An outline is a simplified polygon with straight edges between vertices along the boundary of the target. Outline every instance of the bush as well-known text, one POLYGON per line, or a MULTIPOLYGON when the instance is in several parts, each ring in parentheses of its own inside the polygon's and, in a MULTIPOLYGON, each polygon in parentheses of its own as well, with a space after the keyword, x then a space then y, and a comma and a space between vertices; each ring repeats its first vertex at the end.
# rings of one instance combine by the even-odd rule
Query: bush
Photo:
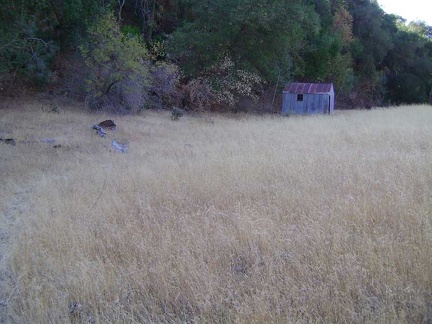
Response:
POLYGON ((196 78, 186 84, 183 88, 185 95, 183 101, 183 105, 186 110, 194 110, 202 112, 210 110, 213 104, 216 103, 216 99, 214 95, 214 91, 209 81, 205 78, 196 78))
POLYGON ((88 41, 84 45, 80 47, 81 52, 85 59, 86 65, 88 69, 87 88, 88 92, 87 103, 90 108, 95 109, 113 110, 123 112, 128 111, 135 111, 143 108, 147 100, 146 88, 148 84, 149 73, 148 54, 147 50, 144 44, 136 34, 130 33, 122 33, 112 12, 108 12, 101 15, 88 29, 88 41))
POLYGON ((258 101, 258 88, 262 81, 258 75, 248 71, 240 69, 232 60, 229 55, 224 55, 217 63, 210 68, 207 74, 214 90, 214 95, 218 103, 222 103, 234 108, 241 98, 248 97, 254 101, 258 101))
POLYGON ((163 109, 163 108, 176 106, 180 105, 181 96, 178 87, 179 85, 180 73, 179 69, 176 65, 164 62, 157 62, 150 68, 150 84, 148 88, 149 103, 148 104, 149 108, 163 109))
POLYGON ((186 94, 187 102, 191 105, 192 109, 202 111, 209 110, 213 107, 223 107, 232 109, 242 100, 247 98, 254 102, 258 100, 261 93, 260 87, 262 83, 261 78, 255 74, 238 68, 228 55, 224 55, 218 62, 205 71, 203 77, 199 77, 189 82, 184 88, 186 94))

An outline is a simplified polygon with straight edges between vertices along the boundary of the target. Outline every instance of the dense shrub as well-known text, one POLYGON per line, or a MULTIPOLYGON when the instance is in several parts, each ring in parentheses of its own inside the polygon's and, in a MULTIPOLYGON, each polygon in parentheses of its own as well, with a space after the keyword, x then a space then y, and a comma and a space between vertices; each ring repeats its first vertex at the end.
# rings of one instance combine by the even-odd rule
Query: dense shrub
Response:
POLYGON ((170 108, 174 106, 179 106, 181 98, 179 87, 179 81, 181 74, 179 69, 176 65, 160 61, 152 65, 150 69, 150 83, 148 87, 148 108, 159 109, 170 108))
POLYGON ((203 73, 204 76, 193 79, 184 87, 185 97, 187 104, 187 108, 200 111, 210 110, 214 107, 224 107, 228 109, 233 109, 242 99, 249 98, 253 103, 257 101, 261 92, 260 86, 263 82, 258 75, 238 68, 228 55, 224 55, 219 59, 217 63, 213 65, 203 73))
POLYGON ((263 81, 257 74, 241 69, 235 64, 229 55, 225 55, 220 58, 218 62, 210 68, 207 74, 213 88, 215 98, 217 102, 225 104, 232 107, 243 97, 248 97, 255 101, 258 99, 258 90, 260 85, 263 81))
POLYGON ((207 79, 203 78, 197 78, 192 80, 183 86, 184 96, 182 104, 186 110, 194 110, 202 112, 210 110, 212 106, 216 101, 213 89, 211 85, 207 79))

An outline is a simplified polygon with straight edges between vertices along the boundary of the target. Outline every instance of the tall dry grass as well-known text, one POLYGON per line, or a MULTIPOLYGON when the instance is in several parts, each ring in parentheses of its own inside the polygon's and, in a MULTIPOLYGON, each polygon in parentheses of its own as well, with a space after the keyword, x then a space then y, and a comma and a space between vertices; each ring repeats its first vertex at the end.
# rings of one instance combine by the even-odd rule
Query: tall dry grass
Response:
POLYGON ((281 322, 431 322, 432 315, 432 106, 422 106, 347 112, 334 115, 299 118, 263 117, 185 117, 177 122, 171 121, 168 114, 148 112, 141 116, 114 116, 119 128, 107 138, 99 138, 91 128, 92 124, 112 116, 92 115, 65 106, 59 114, 45 113, 38 104, 32 103, 0 111, 0 130, 18 140, 17 147, 1 144, 0 151, 2 213, 14 218, 1 224, 8 224, 7 251, 2 262, 10 278, 4 285, 6 319, 12 322, 281 322), (109 143, 112 138, 129 140, 129 153, 114 153, 109 143), (20 201, 21 207, 13 206, 13 195, 24 191, 27 196, 20 201), (55 137, 58 148, 38 140, 55 137), (70 313, 69 305, 79 303, 78 311, 70 313))

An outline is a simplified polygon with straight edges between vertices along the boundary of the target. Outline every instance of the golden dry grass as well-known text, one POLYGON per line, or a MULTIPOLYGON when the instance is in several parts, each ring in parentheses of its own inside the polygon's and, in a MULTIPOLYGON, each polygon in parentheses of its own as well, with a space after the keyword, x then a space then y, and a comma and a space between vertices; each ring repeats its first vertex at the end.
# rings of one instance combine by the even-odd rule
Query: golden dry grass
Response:
POLYGON ((62 107, 59 114, 49 113, 37 102, 22 102, 0 110, 0 131, 18 141, 15 147, 0 143, 0 190, 3 242, 2 274, 3 316, 7 321, 28 323, 103 322, 280 322, 431 322, 432 315, 432 106, 417 106, 367 111, 340 112, 335 115, 299 118, 257 117, 230 118, 218 116, 197 117, 187 116, 178 121, 171 121, 168 113, 147 112, 141 116, 92 115, 71 107, 62 107), (96 136, 90 125, 110 117, 117 122, 118 130, 105 138, 96 136), (129 140, 129 153, 114 153, 110 142, 112 138, 129 140), (79 310, 71 314, 69 308, 72 302, 80 303, 79 310), (58 149, 40 139, 55 138, 58 149))

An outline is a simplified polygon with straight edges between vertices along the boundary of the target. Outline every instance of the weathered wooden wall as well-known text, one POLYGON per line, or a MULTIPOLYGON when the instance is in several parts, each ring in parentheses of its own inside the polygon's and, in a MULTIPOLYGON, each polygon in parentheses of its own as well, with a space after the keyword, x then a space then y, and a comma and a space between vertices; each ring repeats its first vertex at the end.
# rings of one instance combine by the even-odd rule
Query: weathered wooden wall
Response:
POLYGON ((282 114, 325 114, 332 113, 334 109, 334 96, 327 94, 303 94, 303 101, 297 101, 298 94, 288 93, 283 93, 283 99, 282 114))

